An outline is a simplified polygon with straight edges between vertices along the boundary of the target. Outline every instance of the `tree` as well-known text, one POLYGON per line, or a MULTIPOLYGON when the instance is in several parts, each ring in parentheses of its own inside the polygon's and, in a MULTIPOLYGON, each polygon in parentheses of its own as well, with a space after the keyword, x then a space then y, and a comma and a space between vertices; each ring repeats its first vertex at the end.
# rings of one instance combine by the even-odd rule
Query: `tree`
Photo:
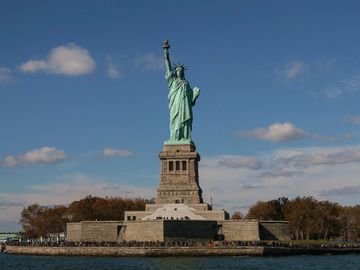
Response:
POLYGON ((360 205, 355 205, 357 206, 352 206, 342 207, 341 211, 340 212, 340 219, 342 231, 342 235, 343 239, 354 241, 359 239, 360 237, 360 205))
POLYGON ((84 221, 89 220, 93 220, 97 219, 98 213, 95 213, 93 205, 97 202, 96 201, 101 200, 102 199, 97 197, 93 197, 90 195, 82 199, 81 200, 72 202, 69 206, 67 214, 68 214, 69 219, 73 222, 84 221))
POLYGON ((307 197, 302 197, 304 198, 297 197, 293 200, 289 201, 284 208, 284 219, 289 221, 289 226, 290 230, 293 234, 295 239, 310 239, 310 237, 314 231, 315 225, 315 212, 317 200, 311 196, 307 197))
POLYGON ((41 223, 39 219, 40 215, 45 211, 44 207, 36 203, 23 208, 22 212, 21 213, 21 218, 19 223, 22 225, 23 235, 27 238, 36 238, 40 237, 42 233, 40 230, 40 225, 41 223))
POLYGON ((69 217, 72 222, 76 222, 90 220, 124 220, 124 211, 140 211, 145 210, 145 203, 150 203, 153 201, 139 198, 131 199, 118 197, 110 198, 91 197, 90 195, 80 200, 72 202, 69 206, 67 213, 69 217))
POLYGON ((68 208, 64 206, 53 206, 55 207, 50 207, 45 209, 44 213, 41 215, 41 219, 42 223, 44 226, 45 235, 43 236, 47 236, 52 233, 60 233, 65 231, 66 229, 66 223, 70 221, 69 220, 66 215, 68 208))
POLYGON ((64 232, 66 227, 66 223, 70 221, 75 222, 90 220, 124 220, 124 212, 128 210, 135 211, 145 210, 145 204, 155 203, 153 199, 150 200, 138 198, 132 199, 116 197, 114 198, 108 198, 94 197, 89 195, 82 199, 72 202, 69 207, 61 206, 56 206, 50 207, 46 206, 42 206, 36 203, 23 208, 21 215, 20 223, 22 226, 23 236, 27 238, 33 238, 46 237, 53 233, 57 233, 64 232))
POLYGON ((248 219, 271 220, 282 220, 283 218, 282 207, 279 201, 277 200, 266 201, 268 202, 260 201, 256 203, 257 204, 251 206, 248 213, 246 217, 248 219))
POLYGON ((310 238, 317 239, 323 238, 325 240, 331 237, 335 237, 341 235, 341 217, 340 215, 341 211, 341 207, 339 204, 328 201, 321 201, 317 202, 315 210, 315 217, 314 224, 317 230, 316 234, 310 238))
POLYGON ((232 214, 231 219, 232 220, 240 220, 244 218, 242 217, 244 217, 242 213, 238 211, 236 211, 232 214))
POLYGON ((36 203, 23 208, 21 215, 20 223, 22 226, 23 236, 27 238, 33 238, 46 237, 53 233, 59 233, 65 231, 66 224, 68 221, 65 214, 68 208, 64 206, 58 206, 50 207, 42 206, 36 203))

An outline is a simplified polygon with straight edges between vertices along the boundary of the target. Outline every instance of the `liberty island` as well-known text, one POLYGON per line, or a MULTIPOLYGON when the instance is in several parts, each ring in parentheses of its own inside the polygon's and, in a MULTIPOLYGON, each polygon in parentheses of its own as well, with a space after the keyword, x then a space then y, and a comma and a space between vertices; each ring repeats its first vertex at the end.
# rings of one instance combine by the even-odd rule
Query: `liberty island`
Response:
POLYGON ((185 68, 183 64, 172 65, 170 55, 170 42, 166 39, 162 46, 166 68, 165 77, 167 82, 168 92, 169 123, 170 135, 159 154, 160 164, 160 175, 159 184, 156 193, 155 204, 146 204, 145 211, 125 211, 123 220, 98 221, 94 220, 84 220, 67 223, 66 234, 66 242, 110 242, 115 243, 125 241, 155 242, 182 241, 233 241, 290 240, 288 222, 284 221, 238 220, 230 220, 228 212, 223 209, 213 209, 212 205, 204 202, 200 185, 199 168, 200 156, 192 139, 193 115, 192 109, 199 97, 200 91, 198 87, 192 88, 185 78, 185 68))
POLYGON ((111 220, 107 221, 87 220, 67 223, 66 230, 66 246, 55 248, 33 247, 11 246, 7 249, 9 253, 28 254, 97 255, 127 256, 132 255, 150 254, 162 256, 182 255, 186 256, 223 255, 263 255, 267 253, 265 240, 279 240, 286 241, 290 240, 288 221, 257 220, 253 219, 230 220, 228 212, 223 209, 217 210, 203 200, 202 192, 199 179, 199 169, 200 155, 197 151, 191 135, 193 120, 193 114, 192 110, 200 93, 199 87, 191 88, 189 83, 185 78, 185 69, 184 65, 179 64, 172 67, 170 56, 170 43, 166 40, 163 45, 166 70, 165 76, 168 86, 168 104, 170 116, 169 122, 170 134, 169 139, 164 142, 163 149, 159 152, 160 166, 160 179, 156 195, 155 204, 146 204, 145 211, 125 211, 123 220, 111 220), (215 241, 225 241, 232 244, 225 249, 215 247, 209 248, 206 243, 215 241), (128 243, 140 243, 137 249, 129 249, 128 243), (108 243, 106 249, 96 249, 101 247, 101 243, 108 243), (236 243, 241 243, 246 247, 238 247, 236 243), (188 248, 182 249, 183 244, 188 248))

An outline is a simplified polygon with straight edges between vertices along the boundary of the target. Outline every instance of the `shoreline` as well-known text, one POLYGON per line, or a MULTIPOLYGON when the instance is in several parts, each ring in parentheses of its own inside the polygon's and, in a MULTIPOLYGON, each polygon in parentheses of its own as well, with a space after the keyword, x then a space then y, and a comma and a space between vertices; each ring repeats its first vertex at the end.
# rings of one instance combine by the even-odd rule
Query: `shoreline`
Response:
POLYGON ((6 253, 13 255, 29 255, 62 256, 99 256, 122 257, 159 257, 182 256, 190 256, 194 257, 209 256, 284 256, 307 255, 331 255, 360 254, 360 248, 299 248, 277 247, 250 246, 228 247, 58 247, 36 246, 14 246, 6 245, 6 253))

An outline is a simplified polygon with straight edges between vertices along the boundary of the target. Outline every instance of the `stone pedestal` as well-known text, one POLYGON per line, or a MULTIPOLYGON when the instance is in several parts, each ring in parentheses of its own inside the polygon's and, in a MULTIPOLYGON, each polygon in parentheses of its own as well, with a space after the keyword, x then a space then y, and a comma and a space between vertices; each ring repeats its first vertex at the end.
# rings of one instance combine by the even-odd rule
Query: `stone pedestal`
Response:
POLYGON ((199 185, 198 164, 200 160, 200 156, 196 151, 195 145, 189 144, 183 144, 173 145, 165 144, 163 150, 159 154, 161 164, 160 183, 158 189, 157 189, 156 204, 171 204, 175 203, 192 204, 196 204, 203 203, 202 195, 202 191, 199 185))

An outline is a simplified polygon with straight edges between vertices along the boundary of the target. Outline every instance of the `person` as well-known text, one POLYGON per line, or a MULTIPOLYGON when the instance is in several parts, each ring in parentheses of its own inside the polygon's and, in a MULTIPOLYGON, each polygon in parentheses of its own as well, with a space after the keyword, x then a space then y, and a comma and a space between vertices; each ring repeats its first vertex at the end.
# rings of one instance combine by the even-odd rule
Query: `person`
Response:
POLYGON ((185 67, 180 64, 176 65, 172 70, 169 52, 170 45, 166 40, 163 45, 166 68, 166 73, 165 77, 168 83, 169 91, 168 97, 170 116, 170 139, 164 143, 169 144, 193 144, 191 135, 193 118, 192 108, 195 104, 201 90, 197 87, 191 88, 188 81, 185 78, 185 67))

